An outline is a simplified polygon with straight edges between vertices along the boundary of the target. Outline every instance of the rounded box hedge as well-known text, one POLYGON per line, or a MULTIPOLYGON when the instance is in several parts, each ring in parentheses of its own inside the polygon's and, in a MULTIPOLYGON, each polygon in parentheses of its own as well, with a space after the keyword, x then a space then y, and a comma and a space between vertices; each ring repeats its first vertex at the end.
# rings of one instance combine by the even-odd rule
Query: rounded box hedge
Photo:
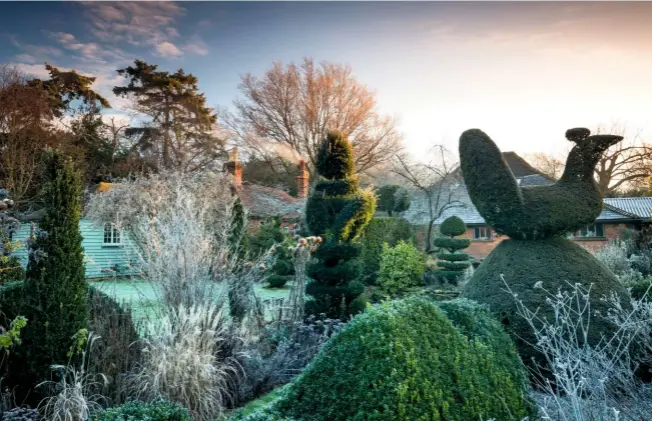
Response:
POLYGON ((527 386, 524 375, 514 375, 522 366, 517 358, 514 367, 506 367, 497 356, 501 351, 492 348, 491 342, 483 342, 480 337, 469 339, 456 328, 436 304, 424 298, 412 297, 404 300, 389 302, 374 306, 355 318, 329 342, 315 360, 276 403, 273 408, 280 415, 308 421, 415 420, 432 420, 461 421, 483 419, 517 420, 534 415, 534 409, 527 396, 527 386))

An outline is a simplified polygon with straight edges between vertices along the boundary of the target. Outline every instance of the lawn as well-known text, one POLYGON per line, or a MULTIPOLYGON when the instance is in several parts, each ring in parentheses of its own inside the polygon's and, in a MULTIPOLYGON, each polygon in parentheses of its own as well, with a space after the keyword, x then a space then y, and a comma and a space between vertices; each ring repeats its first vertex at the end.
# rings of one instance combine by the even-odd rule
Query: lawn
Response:
MULTIPOLYGON (((127 303, 131 305, 133 314, 136 320, 141 320, 147 316, 152 314, 153 310, 160 305, 158 295, 151 283, 141 279, 111 279, 113 280, 93 281, 89 281, 92 285, 113 297, 118 301, 122 303, 127 303)), ((286 287, 276 289, 264 288, 262 284, 257 284, 255 288, 256 293, 264 300, 279 298, 288 298, 291 284, 290 282, 286 287)), ((220 289, 215 296, 219 296, 221 292, 220 289)))

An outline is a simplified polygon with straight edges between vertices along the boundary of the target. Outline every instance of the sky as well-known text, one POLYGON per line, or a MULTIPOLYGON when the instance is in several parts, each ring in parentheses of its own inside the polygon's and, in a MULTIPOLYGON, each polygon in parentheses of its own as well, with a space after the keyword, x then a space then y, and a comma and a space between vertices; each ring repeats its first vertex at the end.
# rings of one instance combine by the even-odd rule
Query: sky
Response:
POLYGON ((94 88, 105 94, 115 108, 107 112, 119 115, 126 101, 113 96, 110 89, 124 80, 115 72, 141 58, 171 72, 181 68, 196 75, 211 107, 230 107, 239 94, 239 78, 247 72, 261 77, 274 61, 298 63, 305 57, 350 65, 357 80, 375 91, 379 110, 396 118, 407 149, 418 157, 434 145, 443 144, 455 152, 460 133, 469 128, 480 128, 490 135, 504 152, 561 154, 569 148, 563 132, 570 127, 593 127, 618 121, 652 142, 652 2, 210 2, 4 2, 0 2, 0 63, 15 65, 38 77, 46 77, 43 62, 97 77, 94 88))

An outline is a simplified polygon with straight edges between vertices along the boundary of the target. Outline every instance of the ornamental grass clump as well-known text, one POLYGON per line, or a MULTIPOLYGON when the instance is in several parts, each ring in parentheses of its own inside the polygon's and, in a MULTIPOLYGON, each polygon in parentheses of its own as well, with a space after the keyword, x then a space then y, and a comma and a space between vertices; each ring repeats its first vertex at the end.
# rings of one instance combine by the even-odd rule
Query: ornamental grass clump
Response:
POLYGON ((483 340, 479 333, 470 339, 454 326, 436 304, 424 298, 412 297, 375 306, 354 318, 330 340, 313 362, 295 382, 291 384, 271 409, 279 415, 307 421, 417 420, 462 421, 485 419, 520 420, 527 416, 533 417, 536 413, 528 398, 524 375, 513 375, 522 365, 518 359, 513 360, 513 366, 505 367, 505 350, 494 348, 493 342, 483 340))
POLYGON ((151 335, 142 341, 142 356, 140 361, 126 379, 126 386, 129 396, 148 402, 155 402, 162 398, 179 404, 188 409, 193 419, 199 421, 211 421, 222 414, 230 399, 239 371, 236 359, 231 355, 221 353, 222 349, 233 341, 229 318, 224 312, 224 306, 215 305, 186 307, 181 305, 177 310, 163 317, 157 324, 151 335))

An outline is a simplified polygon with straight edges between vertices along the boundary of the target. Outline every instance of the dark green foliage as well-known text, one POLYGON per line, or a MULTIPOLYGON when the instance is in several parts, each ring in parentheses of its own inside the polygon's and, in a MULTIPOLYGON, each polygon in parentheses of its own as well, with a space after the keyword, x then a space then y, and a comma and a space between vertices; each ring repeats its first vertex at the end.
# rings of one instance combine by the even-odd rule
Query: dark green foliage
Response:
POLYGON ((232 247, 237 248, 239 257, 243 257, 246 256, 248 249, 248 240, 245 229, 245 214, 243 205, 239 197, 237 197, 234 202, 231 212, 232 223, 229 241, 232 247))
POLYGON ((0 256, 0 285, 10 282, 16 281, 20 281, 24 280, 25 271, 20 264, 20 260, 15 256, 0 256))
POLYGON ((322 143, 318 152, 316 166, 318 173, 323 177, 329 180, 340 180, 352 177, 355 173, 352 147, 346 136, 338 132, 329 132, 322 143))
POLYGON ((394 212, 400 213, 408 209, 410 204, 409 197, 406 190, 398 185, 386 185, 377 189, 376 193, 378 198, 378 202, 377 206, 378 210, 386 212, 391 217, 394 212))
POLYGON ((477 340, 481 342, 494 352, 494 360, 499 367, 510 375, 516 384, 523 385, 526 391, 529 383, 526 369, 519 356, 513 342, 502 326, 491 313, 488 307, 464 298, 453 299, 453 300, 437 302, 438 306, 457 329, 471 340, 477 340))
POLYGON ((92 417, 92 421, 191 421, 188 410, 175 403, 163 401, 152 403, 147 403, 132 401, 120 406, 107 409, 92 417))
POLYGON ((283 286, 291 279, 294 274, 294 265, 291 253, 288 248, 292 243, 289 232, 282 227, 280 216, 262 223, 258 232, 249 238, 249 245, 252 257, 257 257, 273 249, 272 254, 276 260, 271 268, 268 279, 269 286, 273 288, 278 288, 283 286))
POLYGON ((460 238, 436 237, 434 242, 437 247, 448 250, 453 252, 464 249, 470 246, 472 240, 468 239, 460 238))
POLYGON ((471 341, 456 329, 435 304, 423 298, 409 298, 372 307, 352 320, 345 328, 333 337, 314 361, 273 406, 278 413, 306 421, 418 420, 463 421, 494 418, 501 420, 520 420, 526 416, 535 416, 534 411, 525 394, 526 389, 521 376, 514 378, 515 367, 503 367, 503 360, 495 358, 504 351, 493 349, 491 341, 483 342, 479 334, 471 341))
POLYGON ((346 137, 342 134, 331 132, 322 143, 317 159, 317 170, 321 177, 308 200, 306 210, 306 221, 312 235, 323 236, 326 240, 313 255, 315 261, 308 266, 307 271, 312 280, 307 286, 306 293, 312 297, 306 304, 306 312, 315 314, 325 313, 330 317, 337 317, 347 312, 348 305, 356 298, 349 287, 351 282, 360 276, 361 268, 357 258, 360 253, 360 246, 351 242, 357 239, 371 219, 375 211, 375 196, 370 192, 358 190, 353 160, 352 149, 346 137), (338 193, 333 195, 327 193, 338 193))
POLYGON ((648 277, 635 281, 627 282, 624 286, 630 290, 631 297, 636 300, 652 301, 652 278, 648 277))
MULTIPOLYGON (((571 284, 578 283, 588 288, 591 283, 591 311, 607 312, 608 305, 600 298, 616 292, 625 306, 628 301, 628 293, 617 279, 585 249, 569 240, 558 237, 544 240, 506 240, 501 242, 477 269, 463 292, 464 297, 486 304, 497 316, 511 335, 524 362, 530 365, 532 357, 536 357, 540 363, 544 364, 542 357, 527 343, 536 343, 531 329, 521 317, 517 315, 517 308, 514 298, 505 291, 505 286, 501 278, 501 273, 509 286, 527 308, 533 311, 539 309, 538 316, 553 320, 552 308, 546 304, 546 294, 542 289, 534 288, 535 283, 540 282, 546 290, 555 292, 559 289, 566 290, 570 288, 565 281, 571 284)), ((604 335, 609 338, 615 326, 600 317, 592 317, 589 341, 593 345, 604 335)))
POLYGON ((466 232, 466 226, 464 222, 460 218, 456 216, 451 216, 442 222, 441 226, 438 228, 441 234, 447 237, 456 237, 462 235, 466 232))
MULTIPOLYGON (((42 194, 46 207, 46 213, 39 226, 39 232, 31 244, 24 291, 24 303, 20 312, 30 321, 23 334, 23 343, 11 357, 9 378, 11 383, 19 385, 17 392, 20 396, 38 383, 50 377, 50 364, 66 364, 71 339, 79 330, 88 326, 87 288, 83 258, 82 239, 79 229, 79 221, 81 210, 81 187, 78 173, 73 169, 71 161, 56 151, 46 155, 44 170, 45 183, 42 194)), ((31 394, 29 398, 37 398, 36 394, 31 394)))
POLYGON ((364 267, 363 272, 363 276, 364 282, 370 285, 375 284, 380 264, 383 243, 387 243, 391 247, 395 246, 399 241, 414 242, 414 235, 412 227, 410 223, 403 219, 397 218, 373 218, 366 227, 361 238, 362 249, 361 252, 361 259, 364 267))
POLYGON ((93 350, 93 357, 89 362, 92 373, 101 373, 107 376, 111 381, 106 389, 98 392, 110 398, 114 402, 120 398, 119 393, 122 380, 122 375, 130 370, 135 362, 139 360, 141 348, 135 343, 140 339, 133 321, 131 308, 120 304, 110 296, 93 286, 88 287, 88 306, 90 311, 89 324, 89 330, 100 337, 95 343, 93 350))
POLYGON ((23 291, 24 282, 18 281, 12 281, 0 286, 0 310, 9 318, 13 318, 22 314, 24 302, 24 289, 23 291))
POLYGON ((471 241, 467 239, 452 238, 466 233, 466 226, 462 220, 456 216, 452 216, 443 221, 439 228, 440 232, 447 237, 437 237, 434 241, 435 246, 446 251, 438 253, 437 267, 442 268, 437 271, 437 275, 442 279, 450 282, 455 285, 465 272, 471 266, 469 254, 458 252, 470 246, 471 241))
POLYGON ((552 185, 520 188, 495 143, 482 131, 472 128, 461 135, 459 148, 462 172, 473 204, 491 227, 498 233, 507 235, 514 239, 540 239, 572 232, 594 221, 601 212, 602 202, 599 190, 593 178, 594 168, 604 151, 623 138, 619 136, 599 135, 585 137, 586 129, 568 131, 569 140, 576 143, 568 156, 564 173, 558 182, 552 185))
POLYGON ((267 281, 269 285, 269 287, 274 288, 281 288, 285 286, 288 280, 287 277, 275 274, 271 274, 267 279, 267 281))

